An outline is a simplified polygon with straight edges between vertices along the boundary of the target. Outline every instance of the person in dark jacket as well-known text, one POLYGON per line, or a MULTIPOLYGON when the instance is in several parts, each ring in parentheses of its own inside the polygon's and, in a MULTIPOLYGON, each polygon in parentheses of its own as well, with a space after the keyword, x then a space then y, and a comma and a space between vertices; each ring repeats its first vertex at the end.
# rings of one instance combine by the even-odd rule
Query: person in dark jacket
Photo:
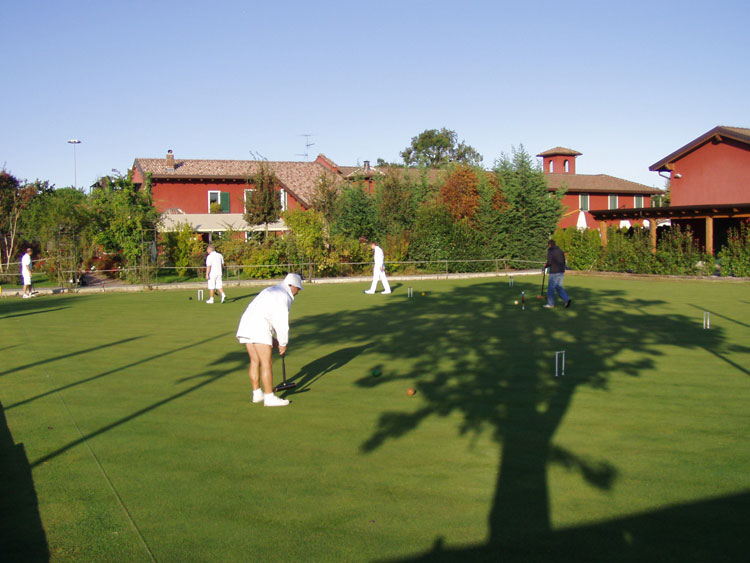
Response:
POLYGON ((545 308, 553 308, 555 305, 555 290, 564 302, 564 307, 568 308, 571 304, 572 300, 570 299, 563 286, 563 282, 566 265, 564 252, 558 247, 553 239, 549 239, 548 248, 547 261, 544 268, 549 268, 549 278, 547 294, 547 304, 544 305, 545 308))

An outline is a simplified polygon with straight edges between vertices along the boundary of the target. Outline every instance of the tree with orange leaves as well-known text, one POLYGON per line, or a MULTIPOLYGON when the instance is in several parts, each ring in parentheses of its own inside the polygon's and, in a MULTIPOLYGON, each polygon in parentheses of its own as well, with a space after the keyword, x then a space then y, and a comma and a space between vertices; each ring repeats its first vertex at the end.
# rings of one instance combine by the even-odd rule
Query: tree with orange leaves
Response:
POLYGON ((457 165, 449 172, 445 182, 440 188, 440 197, 455 222, 466 218, 471 224, 479 207, 480 200, 479 185, 479 178, 474 169, 466 165, 457 165))

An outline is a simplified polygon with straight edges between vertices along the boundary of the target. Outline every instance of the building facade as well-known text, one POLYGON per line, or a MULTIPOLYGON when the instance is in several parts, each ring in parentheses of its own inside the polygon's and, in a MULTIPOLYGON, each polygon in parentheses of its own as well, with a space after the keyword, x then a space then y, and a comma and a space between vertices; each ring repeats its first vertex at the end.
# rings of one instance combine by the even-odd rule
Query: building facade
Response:
MULTIPOLYGON (((591 215, 591 210, 637 208, 651 207, 651 196, 664 194, 662 190, 604 174, 576 174, 576 159, 583 153, 563 147, 556 147, 536 155, 543 159, 542 168, 546 178, 549 190, 553 192, 562 189, 567 190, 562 201, 564 209, 563 215, 558 225, 559 229, 575 226, 581 229, 588 228, 599 228, 601 224, 591 215)), ((612 220, 607 223, 627 227, 635 225, 643 226, 643 219, 630 220, 612 220)))
MULTIPOLYGON (((251 180, 263 165, 268 166, 279 180, 277 189, 282 210, 293 209, 308 210, 316 182, 322 176, 328 176, 333 182, 341 182, 341 176, 333 162, 321 155, 313 162, 271 162, 231 160, 177 159, 170 149, 164 158, 136 158, 133 165, 132 176, 134 184, 142 186, 148 178, 155 206, 163 216, 162 229, 171 230, 184 223, 191 225, 195 231, 206 234, 209 241, 212 233, 222 232, 230 229, 240 231, 263 230, 266 226, 248 226, 243 218, 246 202, 254 188, 251 180)), ((281 220, 269 225, 269 230, 278 231, 287 229, 281 220)))

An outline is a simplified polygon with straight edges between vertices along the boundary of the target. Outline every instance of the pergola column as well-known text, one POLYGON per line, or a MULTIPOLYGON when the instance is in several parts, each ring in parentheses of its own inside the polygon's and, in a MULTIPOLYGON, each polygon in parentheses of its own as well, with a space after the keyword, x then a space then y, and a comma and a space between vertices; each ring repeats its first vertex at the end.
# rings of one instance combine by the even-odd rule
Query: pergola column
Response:
POLYGON ((656 254, 657 250, 657 224, 655 218, 650 218, 650 245, 652 254, 656 254))
POLYGON ((601 239, 601 243, 603 248, 607 248, 607 225, 606 221, 600 221, 599 224, 599 228, 601 239))

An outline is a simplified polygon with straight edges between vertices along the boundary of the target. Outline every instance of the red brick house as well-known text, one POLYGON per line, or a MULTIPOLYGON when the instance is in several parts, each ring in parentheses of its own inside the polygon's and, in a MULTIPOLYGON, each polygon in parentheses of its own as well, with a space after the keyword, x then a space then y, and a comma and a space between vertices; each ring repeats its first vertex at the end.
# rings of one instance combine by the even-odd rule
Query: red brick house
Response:
MULTIPOLYGON (((606 209, 640 208, 651 207, 651 196, 664 194, 662 190, 604 174, 576 174, 576 158, 583 153, 563 147, 557 147, 543 152, 536 156, 543 159, 543 171, 547 180, 548 189, 553 192, 561 188, 567 189, 562 201, 565 210, 558 225, 559 229, 574 226, 581 228, 598 228, 599 224, 590 213, 591 210, 606 209)), ((625 223, 621 220, 613 220, 608 223, 626 226, 642 224, 641 219, 625 223)))
MULTIPOLYGON (((210 233, 226 231, 230 228, 241 231, 262 230, 263 226, 250 227, 244 222, 245 201, 253 187, 249 181, 263 163, 258 161, 228 160, 176 159, 170 149, 164 158, 136 158, 133 165, 133 183, 141 186, 149 176, 155 207, 162 213, 164 230, 168 230, 182 223, 188 223, 198 232, 205 233, 210 240, 210 233)), ((322 154, 313 162, 266 162, 276 175, 280 182, 278 189, 282 209, 308 209, 316 180, 322 175, 329 175, 336 183, 342 180, 337 166, 322 154)), ((268 225, 271 231, 286 230, 283 221, 268 225)))

